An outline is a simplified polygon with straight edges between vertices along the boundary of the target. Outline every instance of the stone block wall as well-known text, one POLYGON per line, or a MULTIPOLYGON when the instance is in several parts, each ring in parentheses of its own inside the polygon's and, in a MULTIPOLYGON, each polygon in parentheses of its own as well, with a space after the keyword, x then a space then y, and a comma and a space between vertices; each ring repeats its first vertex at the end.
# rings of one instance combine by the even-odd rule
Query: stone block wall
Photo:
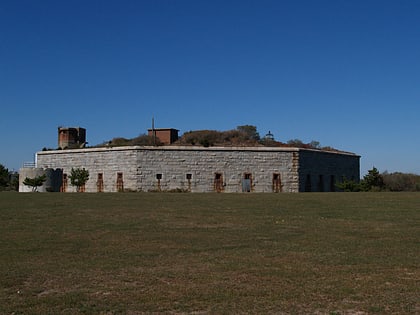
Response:
MULTIPOLYGON (((182 190, 194 192, 241 192, 245 191, 258 192, 331 191, 332 185, 327 182, 332 179, 338 180, 343 176, 359 180, 359 156, 352 154, 341 154, 293 148, 243 147, 209 147, 211 148, 180 146, 148 147, 132 147, 94 148, 70 150, 44 151, 37 153, 37 167, 62 168, 64 174, 70 175, 71 168, 85 168, 90 172, 90 178, 85 187, 85 192, 115 192, 120 190, 143 191, 159 191, 182 190), (320 179, 323 183, 317 184, 320 179)), ((65 191, 75 191, 69 181, 65 191)))
MULTIPOLYGON (((167 146, 169 147, 140 147, 96 148, 37 152, 37 167, 63 168, 63 174, 70 175, 71 168, 86 168, 90 174, 90 178, 85 187, 86 192, 98 192, 98 174, 102 174, 103 185, 101 190, 109 192, 118 191, 117 179, 118 173, 122 173, 124 190, 143 191, 153 191, 160 190, 164 191, 180 189, 195 192, 211 192, 216 190, 215 185, 216 174, 220 174, 222 183, 221 190, 225 192, 242 192, 245 176, 249 177, 251 191, 260 192, 273 192, 273 174, 278 174, 281 184, 281 191, 288 192, 296 192, 298 188, 298 181, 297 166, 290 151, 276 150, 269 148, 207 148, 167 146)), ((71 187, 69 179, 66 191, 75 191, 75 187, 71 187)))
POLYGON ((138 163, 139 186, 143 191, 156 190, 169 190, 180 189, 195 192, 211 192, 216 190, 216 177, 220 176, 221 184, 220 191, 229 192, 242 192, 245 177, 248 173, 251 191, 260 192, 273 192, 273 174, 279 174, 282 186, 282 191, 292 192, 297 191, 298 183, 297 171, 293 164, 292 155, 288 152, 271 151, 260 148, 207 148, 185 147, 168 147, 164 149, 147 149, 139 150, 138 163))
POLYGON ((64 176, 67 178, 66 192, 76 192, 76 187, 71 186, 69 177, 73 168, 84 168, 89 171, 89 179, 85 186, 85 192, 98 192, 98 174, 102 174, 102 191, 107 192, 114 192, 118 191, 117 182, 118 173, 122 173, 123 177, 123 188, 136 190, 137 186, 137 175, 136 171, 137 153, 135 150, 126 150, 117 148, 107 149, 101 148, 99 149, 81 149, 69 150, 43 151, 37 153, 37 167, 43 167, 62 168, 64 176))

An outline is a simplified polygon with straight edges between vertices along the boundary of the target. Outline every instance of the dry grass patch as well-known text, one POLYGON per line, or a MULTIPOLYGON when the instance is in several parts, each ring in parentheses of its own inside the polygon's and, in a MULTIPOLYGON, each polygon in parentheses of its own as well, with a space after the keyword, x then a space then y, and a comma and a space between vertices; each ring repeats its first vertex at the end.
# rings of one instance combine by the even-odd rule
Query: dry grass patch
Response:
POLYGON ((420 312, 419 277, 420 194, 414 193, 377 193, 243 194, 155 194, 137 193, 115 194, 30 194, 0 193, 0 252, 0 314, 117 314, 172 313, 211 314, 219 313, 352 314, 414 314, 420 312))

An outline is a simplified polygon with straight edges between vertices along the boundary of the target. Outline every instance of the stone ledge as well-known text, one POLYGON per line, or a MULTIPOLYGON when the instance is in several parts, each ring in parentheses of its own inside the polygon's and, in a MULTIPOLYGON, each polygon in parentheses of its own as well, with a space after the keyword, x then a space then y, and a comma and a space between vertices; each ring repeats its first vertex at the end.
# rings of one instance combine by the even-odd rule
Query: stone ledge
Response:
POLYGON ((302 148, 290 147, 237 147, 239 146, 231 147, 210 147, 188 146, 122 146, 120 147, 105 147, 91 148, 73 149, 61 150, 41 151, 37 152, 37 155, 43 155, 76 153, 105 152, 128 151, 206 151, 211 152, 217 151, 258 152, 298 152, 302 151, 342 155, 359 156, 354 153, 342 151, 327 151, 323 150, 302 148))

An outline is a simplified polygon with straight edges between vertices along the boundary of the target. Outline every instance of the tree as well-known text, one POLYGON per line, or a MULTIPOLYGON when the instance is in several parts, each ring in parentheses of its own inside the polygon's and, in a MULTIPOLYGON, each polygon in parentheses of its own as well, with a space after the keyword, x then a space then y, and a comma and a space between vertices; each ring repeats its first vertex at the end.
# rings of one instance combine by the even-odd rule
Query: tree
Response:
POLYGON ((9 189, 12 190, 18 191, 19 189, 19 174, 16 172, 10 172, 9 175, 9 189))
POLYGON ((32 178, 26 177, 24 181, 23 182, 24 185, 32 187, 32 192, 36 192, 38 187, 42 186, 43 184, 46 180, 46 176, 45 174, 43 175, 32 178))
POLYGON ((303 144, 302 140, 298 139, 290 139, 292 140, 288 140, 287 143, 289 146, 298 147, 302 147, 304 146, 304 142, 303 144))
POLYGON ((382 176, 379 172, 377 168, 374 167, 370 170, 368 170, 368 174, 366 174, 361 182, 361 187, 363 191, 379 191, 383 189, 385 185, 384 186, 384 181, 382 176))
POLYGON ((0 189, 6 188, 8 186, 9 180, 9 172, 7 168, 5 168, 1 163, 0 166, 0 189))
POLYGON ((320 149, 321 147, 320 142, 315 140, 313 140, 308 144, 311 148, 316 149, 320 149))
POLYGON ((76 186, 76 188, 77 192, 81 192, 84 190, 80 189, 85 185, 89 178, 89 171, 84 168, 83 169, 79 168, 74 169, 72 167, 70 176, 69 176, 71 183, 72 186, 76 186))
POLYGON ((258 132, 257 131, 257 127, 252 125, 242 125, 244 126, 239 126, 238 125, 237 130, 242 132, 246 134, 250 140, 260 141, 260 136, 258 132))

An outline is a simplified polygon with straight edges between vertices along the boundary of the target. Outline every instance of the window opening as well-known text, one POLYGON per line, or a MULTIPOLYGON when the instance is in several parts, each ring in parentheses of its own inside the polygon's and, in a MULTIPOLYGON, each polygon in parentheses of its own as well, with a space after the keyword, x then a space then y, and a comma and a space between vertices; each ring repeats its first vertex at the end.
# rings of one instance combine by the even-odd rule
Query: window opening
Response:
POLYGON ((188 190, 191 191, 191 184, 192 174, 186 174, 186 177, 188 185, 188 190))
POLYGON ((161 190, 161 184, 162 174, 156 174, 157 184, 157 188, 160 192, 161 190))

